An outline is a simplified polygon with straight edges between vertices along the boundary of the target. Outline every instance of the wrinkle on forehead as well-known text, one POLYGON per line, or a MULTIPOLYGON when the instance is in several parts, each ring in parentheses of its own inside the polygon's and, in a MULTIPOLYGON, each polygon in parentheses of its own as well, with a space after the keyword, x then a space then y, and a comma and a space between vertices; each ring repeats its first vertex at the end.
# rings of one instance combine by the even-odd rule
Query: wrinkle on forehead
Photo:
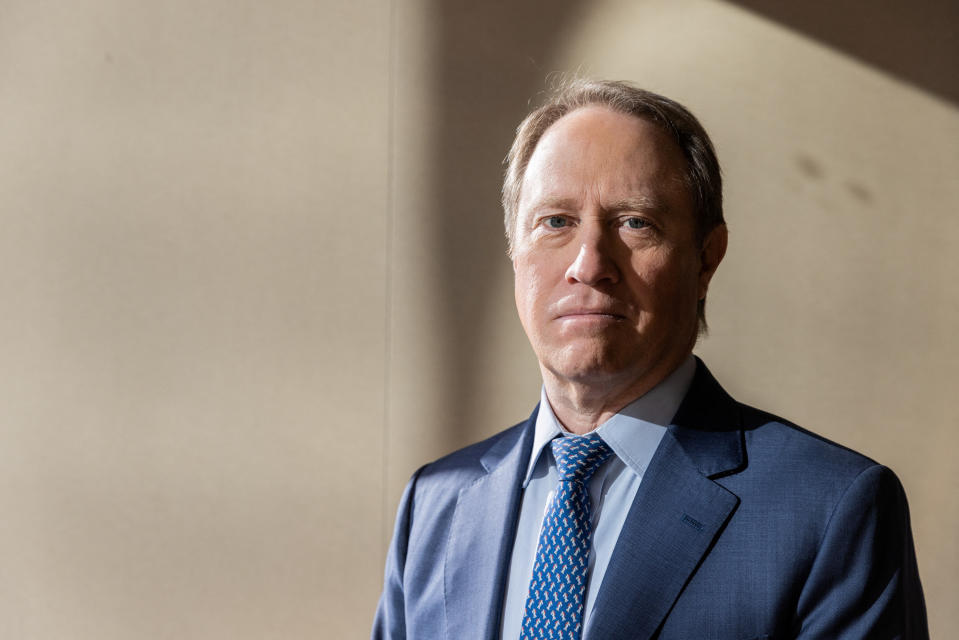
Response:
POLYGON ((686 161, 676 143, 655 124, 634 116, 620 113, 604 107, 592 106, 579 109, 561 118, 546 131, 533 153, 524 176, 519 210, 540 211, 554 208, 569 211, 582 209, 585 204, 597 205, 607 211, 666 211, 680 192, 683 199, 689 196, 685 181, 686 161))

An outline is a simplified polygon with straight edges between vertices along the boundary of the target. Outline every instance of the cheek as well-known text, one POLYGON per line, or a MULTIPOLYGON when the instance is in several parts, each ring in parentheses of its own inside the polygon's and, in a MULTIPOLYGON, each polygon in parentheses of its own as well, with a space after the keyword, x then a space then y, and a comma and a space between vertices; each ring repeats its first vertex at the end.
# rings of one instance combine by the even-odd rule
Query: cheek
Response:
POLYGON ((640 255, 634 255, 631 261, 631 288, 637 293, 643 297, 654 295, 663 289, 669 286, 670 281, 675 278, 675 274, 671 273, 671 266, 668 254, 660 252, 647 252, 640 255))
POLYGON ((523 325, 529 330, 531 325, 537 318, 539 310, 545 307, 548 301, 544 297, 548 295, 546 288, 547 279, 538 264, 520 260, 514 260, 514 294, 516 306, 523 325))
POLYGON ((655 254, 648 254, 633 262, 633 282, 631 288, 644 307, 681 307, 688 306, 688 300, 696 301, 699 284, 698 266, 686 256, 679 256, 674 253, 664 252, 655 254))
POLYGON ((531 298, 532 282, 536 280, 528 265, 518 261, 514 260, 514 293, 515 303, 521 320, 525 326, 526 320, 527 312, 531 305, 531 298))

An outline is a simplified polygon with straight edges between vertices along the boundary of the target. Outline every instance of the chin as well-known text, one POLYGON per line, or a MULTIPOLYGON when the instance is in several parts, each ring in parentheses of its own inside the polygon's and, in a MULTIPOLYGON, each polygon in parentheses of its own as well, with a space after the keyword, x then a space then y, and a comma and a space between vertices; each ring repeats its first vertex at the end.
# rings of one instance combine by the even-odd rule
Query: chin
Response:
POLYGON ((626 351, 620 349, 600 348, 587 349, 577 348, 566 348, 548 363, 546 367, 559 377, 581 383, 599 382, 620 376, 637 365, 637 359, 623 356, 626 351))

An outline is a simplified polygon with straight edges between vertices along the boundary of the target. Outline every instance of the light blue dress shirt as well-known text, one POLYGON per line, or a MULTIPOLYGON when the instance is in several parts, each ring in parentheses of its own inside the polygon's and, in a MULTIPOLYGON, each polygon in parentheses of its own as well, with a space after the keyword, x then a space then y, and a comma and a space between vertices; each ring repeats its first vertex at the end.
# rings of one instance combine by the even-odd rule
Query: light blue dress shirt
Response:
MULTIPOLYGON (((591 502, 592 540, 583 624, 584 631, 588 626, 591 612, 616 542, 646 469, 691 383, 697 366, 691 354, 684 363, 658 385, 613 416, 598 428, 598 432, 615 454, 596 471, 589 483, 591 502)), ((501 632, 503 640, 519 639, 540 530, 546 510, 558 485, 555 461, 548 443, 555 437, 572 435, 558 422, 543 388, 536 422, 533 446, 526 476, 515 540, 510 563, 501 632)))

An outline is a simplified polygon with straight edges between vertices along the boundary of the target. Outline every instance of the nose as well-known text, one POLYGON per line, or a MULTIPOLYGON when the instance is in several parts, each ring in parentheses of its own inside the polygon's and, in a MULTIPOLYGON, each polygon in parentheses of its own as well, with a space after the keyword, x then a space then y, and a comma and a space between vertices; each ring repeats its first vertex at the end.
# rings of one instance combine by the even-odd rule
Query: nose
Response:
POLYGON ((615 283, 619 281, 620 273, 612 254, 612 248, 602 228, 595 228, 589 229, 583 229, 580 235, 579 249, 574 261, 570 265, 565 275, 569 283, 580 283, 590 286, 595 286, 605 281, 615 283))

